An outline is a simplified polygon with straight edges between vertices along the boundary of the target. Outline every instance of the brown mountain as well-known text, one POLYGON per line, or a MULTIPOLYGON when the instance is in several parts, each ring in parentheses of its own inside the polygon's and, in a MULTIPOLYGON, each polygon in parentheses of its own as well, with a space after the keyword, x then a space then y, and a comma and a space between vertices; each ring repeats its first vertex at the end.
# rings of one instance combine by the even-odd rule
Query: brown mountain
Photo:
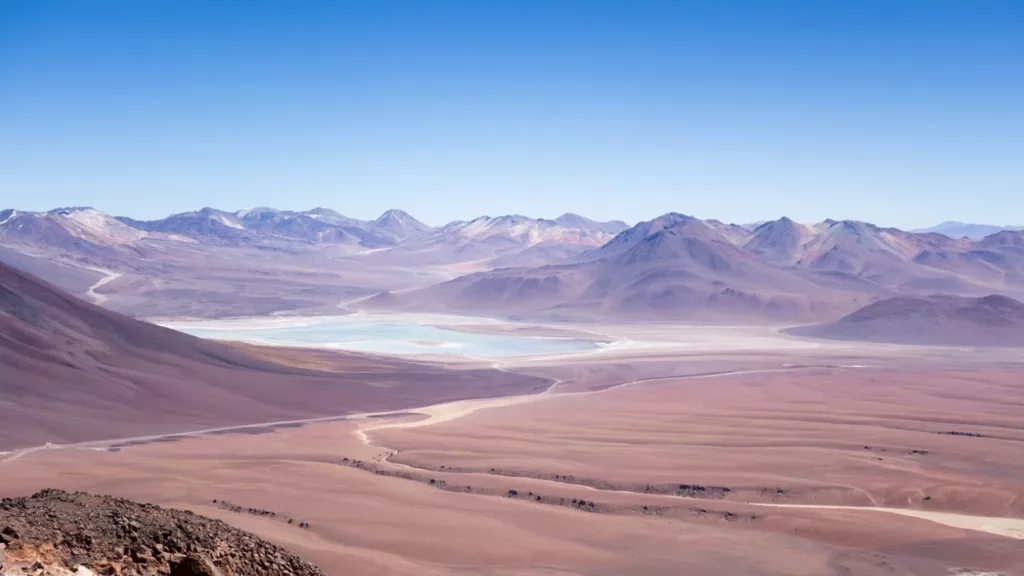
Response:
MULTIPOLYGON (((830 220, 806 227, 787 218, 762 223, 753 229, 671 213, 624 230, 621 222, 595 222, 570 213, 551 221, 520 216, 484 217, 431 229, 399 210, 390 210, 375 221, 365 223, 322 208, 299 213, 262 207, 230 213, 207 208, 148 223, 111 217, 90 208, 67 208, 40 213, 0 210, 0 259, 114 310, 140 317, 264 315, 277 312, 324 314, 339 304, 390 289, 399 295, 388 300, 401 307, 503 315, 662 317, 681 319, 833 319, 876 299, 905 295, 922 296, 939 293, 976 297, 997 292, 1024 299, 1024 232, 1004 230, 978 240, 949 237, 939 233, 913 233, 852 220, 830 220), (405 292, 470 272, 478 273, 432 289, 405 292)), ((382 306, 384 297, 368 304, 382 306)))
POLYGON ((951 296, 903 297, 890 298, 871 304, 852 313, 835 322, 791 329, 790 333, 801 336, 848 340, 865 340, 905 344, 949 345, 956 346, 1024 346, 1024 303, 1004 296, 991 295, 978 298, 971 298, 951 296))
POLYGON ((884 228, 865 222, 828 220, 813 227, 805 227, 784 218, 759 225, 744 246, 763 260, 779 265, 813 272, 818 280, 844 284, 852 289, 879 294, 883 292, 924 295, 940 292, 978 296, 997 291, 1015 291, 1024 285, 1024 249, 1015 248, 1013 239, 1017 232, 1007 232, 975 242, 965 238, 953 239, 938 233, 912 233, 893 228, 884 228))
POLYGON ((809 228, 786 218, 763 223, 749 233, 740 228, 673 212, 621 232, 606 243, 558 265, 507 268, 475 273, 424 289, 369 300, 371 306, 513 316, 583 319, 616 318, 702 319, 741 321, 831 319, 852 311, 872 300, 903 295, 924 296, 938 292, 975 297, 998 291, 1010 294, 1024 293, 1024 233, 1005 231, 977 242, 933 233, 915 234, 856 221, 827 221, 809 228))
POLYGON ((578 263, 531 268, 508 268, 473 274, 420 290, 370 299, 368 305, 511 315, 584 318, 603 317, 633 317, 689 319, 724 318, 741 321, 757 318, 812 318, 835 313, 829 290, 802 276, 768 264, 740 246, 713 225, 688 216, 672 213, 622 232, 605 245, 582 256, 578 263))
POLYGON ((777 220, 765 222, 755 228, 744 244, 746 249, 768 261, 783 264, 794 264, 801 258, 803 247, 813 234, 811 229, 795 222, 786 217, 777 220))
POLYGON ((0 263, 0 449, 56 443, 113 438, 408 407, 461 398, 482 397, 535 388, 543 383, 537 379, 490 371, 469 371, 454 379, 447 370, 423 364, 378 359, 353 354, 234 345, 204 340, 124 316, 74 298, 30 275, 0 263))

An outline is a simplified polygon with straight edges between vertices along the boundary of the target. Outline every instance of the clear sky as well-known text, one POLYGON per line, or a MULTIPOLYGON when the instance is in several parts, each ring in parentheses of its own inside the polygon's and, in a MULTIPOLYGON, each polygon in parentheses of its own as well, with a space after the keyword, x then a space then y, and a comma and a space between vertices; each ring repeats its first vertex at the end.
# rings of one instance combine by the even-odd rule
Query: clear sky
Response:
POLYGON ((784 0, 677 2, 573 0, 373 1, 102 1, 0 0, 0 207, 40 210, 67 205, 90 205, 115 214, 151 219, 208 205, 228 210, 263 205, 297 210, 321 205, 363 219, 397 206, 432 224, 487 214, 521 213, 549 218, 569 210, 599 219, 643 220, 671 211, 744 223, 786 215, 804 221, 846 217, 910 228, 952 219, 998 224, 1024 224, 1024 1, 784 0))

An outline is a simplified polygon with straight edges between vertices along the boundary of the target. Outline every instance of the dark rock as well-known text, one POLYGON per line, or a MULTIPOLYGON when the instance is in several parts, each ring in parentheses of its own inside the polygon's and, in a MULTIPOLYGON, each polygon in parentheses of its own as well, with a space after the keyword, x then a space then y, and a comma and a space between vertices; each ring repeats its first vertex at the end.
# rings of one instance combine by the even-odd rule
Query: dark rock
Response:
POLYGON ((171 576, 223 576, 222 572, 211 562, 207 559, 198 555, 189 555, 177 564, 171 572, 171 576))
POLYGON ((10 526, 5 526, 0 532, 0 542, 5 544, 9 544, 20 538, 18 532, 14 528, 10 526))

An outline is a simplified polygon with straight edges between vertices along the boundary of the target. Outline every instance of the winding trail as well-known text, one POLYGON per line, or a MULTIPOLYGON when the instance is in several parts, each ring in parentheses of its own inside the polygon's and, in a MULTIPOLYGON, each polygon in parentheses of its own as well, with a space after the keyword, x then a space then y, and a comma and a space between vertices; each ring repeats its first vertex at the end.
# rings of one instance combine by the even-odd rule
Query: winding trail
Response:
MULTIPOLYGON (((667 376, 629 382, 598 391, 570 393, 555 395, 551 391, 563 382, 557 379, 541 393, 505 397, 462 400, 413 408, 407 408, 381 412, 349 414, 198 429, 186 431, 89 441, 65 444, 48 443, 38 446, 0 452, 0 465, 17 460, 35 452, 46 450, 105 448, 117 445, 143 443, 203 436, 211 434, 284 426, 304 425, 340 421, 372 421, 381 417, 415 414, 421 414, 429 416, 423 421, 387 423, 357 429, 355 433, 365 445, 373 447, 365 433, 377 429, 393 427, 415 427, 451 421, 479 410, 525 403, 548 397, 598 393, 632 384, 651 381, 677 379, 681 376, 667 376)), ((758 371, 738 371, 730 372, 682 376, 682 378, 701 378, 749 373, 758 371)), ((502 362, 496 362, 491 366, 497 370, 506 371, 502 362)), ((764 370, 773 371, 795 369, 791 368, 764 370)))
POLYGON ((6 452, 0 452, 0 465, 14 461, 35 452, 46 450, 85 449, 96 449, 107 448, 119 445, 127 445, 203 436, 211 434, 284 426, 290 426, 342 421, 348 419, 352 415, 341 415, 305 419, 269 422, 210 428, 179 432, 89 441, 65 444, 46 443, 40 446, 18 449, 6 452))
MULTIPOLYGON (((638 384, 660 381, 706 379, 751 374, 782 372, 825 367, 861 368, 863 366, 833 366, 807 365, 755 370, 728 371, 687 375, 665 376, 634 380, 599 390, 556 394, 552 392, 564 382, 557 379, 541 393, 506 397, 463 400, 391 411, 322 417, 210 428, 190 431, 64 444, 50 444, 0 453, 0 465, 14 461, 38 451, 69 449, 103 449, 119 445, 196 437, 210 434, 264 428, 343 421, 357 422, 355 434, 362 444, 387 451, 380 461, 390 466, 419 470, 415 467, 388 461, 395 451, 372 443, 368 435, 372 431, 393 428, 414 428, 454 421, 477 411, 529 403, 552 398, 599 394, 638 384), (426 418, 411 421, 377 423, 379 417, 421 415, 426 418), (369 426, 362 424, 372 422, 369 426)), ((819 510, 840 510, 895 514, 919 519, 955 528, 981 532, 1024 541, 1024 519, 1008 517, 989 517, 943 512, 871 506, 814 505, 734 502, 738 504, 762 507, 819 510)), ((641 493, 627 490, 608 490, 582 485, 571 485, 583 489, 641 495, 641 493)), ((120 276, 108 277, 94 285, 90 291, 120 276)), ((531 477, 535 481, 552 483, 564 487, 565 483, 531 477)), ((649 497, 679 498, 676 496, 642 494, 649 497)), ((494 369, 505 370, 501 363, 495 363, 494 369)), ((702 499, 687 499, 698 502, 702 499)))
POLYGON ((104 274, 105 276, 89 287, 86 293, 93 301, 96 305, 103 305, 107 300, 106 296, 95 291, 105 285, 121 277, 123 273, 97 267, 90 266, 88 269, 104 274))
POLYGON ((802 509, 868 511, 888 513, 921 519, 956 528, 982 532, 1016 539, 1024 540, 1024 519, 1008 517, 993 517, 977 516, 954 513, 897 508, 885 507, 871 507, 828 505, 777 504, 769 503, 750 503, 750 505, 763 507, 802 509))
MULTIPOLYGON (((391 422, 358 427, 355 433, 362 443, 385 451, 379 462, 395 467, 416 470, 422 469, 388 460, 398 451, 371 443, 368 433, 376 430, 400 428, 414 428, 449 422, 481 410, 528 403, 556 397, 568 397, 602 393, 641 383, 670 380, 705 379, 750 374, 780 372, 823 367, 819 366, 786 366, 781 368, 754 370, 729 371, 679 376, 666 376, 635 380, 600 390, 559 394, 551 393, 563 381, 556 381, 542 393, 530 395, 476 400, 466 400, 434 405, 422 408, 354 416, 352 420, 361 420, 372 417, 405 414, 425 415, 425 419, 402 422, 391 422)), ((736 502, 738 504, 762 507, 819 510, 844 510, 871 513, 886 513, 915 518, 950 527, 975 531, 1024 541, 1024 519, 1009 517, 990 517, 953 513, 875 506, 857 506, 736 502)), ((600 492, 609 492, 651 496, 636 491, 598 488, 574 483, 574 487, 600 492)), ((565 486, 563 482, 531 477, 530 480, 565 486)), ((868 367, 857 365, 833 366, 854 369, 868 367)), ((664 495, 665 498, 679 499, 677 496, 664 495)), ((688 500, 701 501, 696 498, 688 500)))
MULTIPOLYGON (((377 430, 399 428, 417 428, 452 421, 481 410, 529 403, 552 398, 574 397, 600 394, 634 385, 660 381, 705 379, 753 374, 783 372, 826 367, 835 368, 840 366, 804 365, 762 369, 711 372, 694 374, 662 376, 633 380, 597 390, 554 394, 554 389, 563 384, 564 380, 556 380, 545 390, 537 394, 481 399, 462 400, 423 407, 375 413, 355 415, 349 419, 360 421, 383 417, 415 414, 427 416, 425 419, 401 422, 374 423, 368 426, 361 426, 354 432, 364 445, 389 450, 385 447, 371 443, 366 433, 377 430)), ((494 363, 491 367, 497 370, 506 371, 501 363, 494 363)))

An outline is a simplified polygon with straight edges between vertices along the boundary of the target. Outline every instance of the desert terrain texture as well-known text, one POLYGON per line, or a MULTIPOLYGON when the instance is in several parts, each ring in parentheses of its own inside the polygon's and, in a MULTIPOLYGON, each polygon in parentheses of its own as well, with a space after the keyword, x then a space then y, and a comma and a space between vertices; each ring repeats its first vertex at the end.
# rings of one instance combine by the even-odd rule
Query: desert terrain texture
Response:
POLYGON ((1004 351, 874 345, 855 347, 760 334, 741 342, 742 330, 723 330, 689 353, 678 347, 691 336, 665 337, 665 329, 622 326, 608 330, 619 336, 662 338, 668 348, 625 349, 556 358, 522 358, 506 361, 503 370, 545 380, 551 387, 538 393, 373 412, 327 422, 258 427, 124 443, 103 442, 6 454, 2 463, 3 496, 24 493, 42 486, 113 494, 211 515, 276 543, 334 574, 907 574, 1024 574, 1024 430, 1019 356, 1004 351), (275 512, 274 518, 250 513, 249 509, 275 512))

